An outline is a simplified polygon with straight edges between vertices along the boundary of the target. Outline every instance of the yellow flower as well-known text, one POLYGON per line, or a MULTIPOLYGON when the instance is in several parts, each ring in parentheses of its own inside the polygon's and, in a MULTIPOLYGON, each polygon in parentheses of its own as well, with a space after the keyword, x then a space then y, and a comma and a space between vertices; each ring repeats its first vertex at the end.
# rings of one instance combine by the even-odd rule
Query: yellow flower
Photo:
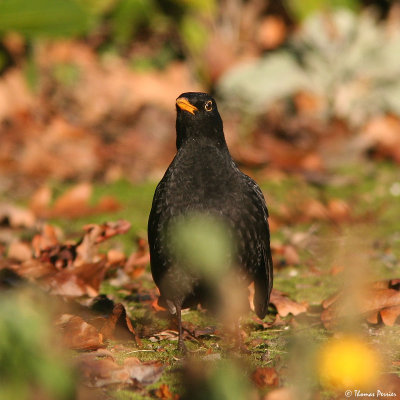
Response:
POLYGON ((318 370, 321 383, 325 386, 340 390, 345 389, 363 389, 372 388, 376 383, 380 372, 381 362, 380 357, 377 352, 368 345, 362 338, 355 336, 346 336, 336 339, 332 339, 325 343, 320 350, 318 357, 318 370))

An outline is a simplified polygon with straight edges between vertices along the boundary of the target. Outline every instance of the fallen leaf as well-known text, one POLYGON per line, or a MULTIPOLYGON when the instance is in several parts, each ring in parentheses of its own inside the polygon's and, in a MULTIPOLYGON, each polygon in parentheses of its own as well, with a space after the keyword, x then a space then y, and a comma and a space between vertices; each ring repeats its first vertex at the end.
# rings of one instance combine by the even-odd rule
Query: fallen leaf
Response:
POLYGON ((52 264, 47 262, 43 262, 37 259, 30 259, 25 261, 20 264, 15 264, 10 268, 20 276, 25 278, 30 279, 36 280, 47 276, 52 275, 57 272, 56 268, 52 264))
POLYGON ((62 333, 62 337, 63 343, 66 347, 77 350, 93 350, 105 346, 103 342, 103 335, 97 331, 95 327, 89 324, 81 318, 77 316, 67 314, 63 314, 57 321, 57 325, 60 326, 62 333))
POLYGON ((93 297, 92 293, 96 292, 95 296, 99 293, 100 286, 103 281, 108 268, 108 266, 105 259, 101 259, 100 261, 86 264, 82 264, 74 268, 70 271, 82 282, 88 286, 92 289, 91 294, 93 297))
POLYGON ((162 340, 178 340, 178 332, 174 330, 167 330, 154 334, 148 339, 152 342, 158 342, 162 340))
POLYGON ((116 264, 116 265, 124 263, 126 259, 126 257, 124 253, 122 251, 114 249, 110 249, 107 253, 107 262, 110 264, 116 264))
POLYGON ((296 398, 292 390, 288 388, 284 387, 283 388, 275 389, 269 392, 263 399, 264 400, 293 400, 296 398))
POLYGON ((279 384, 279 377, 275 369, 270 367, 260 367, 262 368, 257 368, 253 373, 251 377, 252 381, 260 388, 263 388, 273 386, 278 386, 279 384))
POLYGON ((142 274, 146 265, 150 262, 150 257, 148 245, 147 241, 143 238, 139 237, 136 239, 137 247, 138 247, 136 251, 130 255, 124 268, 126 273, 132 277, 133 279, 136 278, 142 274))
POLYGON ((400 315, 400 304, 396 306, 390 307, 382 309, 380 312, 381 317, 384 324, 388 326, 393 326, 396 322, 398 318, 400 315))
POLYGON ((36 219, 34 215, 30 210, 7 203, 0 203, 0 224, 7 224, 13 228, 23 227, 28 228, 33 228, 36 222, 36 219))
POLYGON ((132 358, 126 358, 124 362, 123 368, 129 373, 129 377, 132 382, 136 382, 145 385, 149 385, 154 383, 160 378, 164 368, 161 364, 157 362, 141 363, 138 359, 132 358))
POLYGON ((333 265, 330 271, 330 274, 333 276, 335 276, 339 274, 344 271, 344 266, 342 265, 333 265))
POLYGON ((179 398, 178 396, 174 396, 171 392, 167 384, 161 384, 160 387, 152 391, 153 396, 156 398, 158 398, 164 400, 175 399, 179 398))
POLYGON ((73 187, 68 190, 55 201, 52 211, 53 215, 68 217, 73 217, 82 215, 82 210, 86 211, 93 191, 93 187, 90 183, 84 182, 85 183, 80 183, 73 187))
POLYGON ((32 248, 33 246, 35 256, 38 257, 41 255, 42 251, 57 246, 59 243, 58 236, 60 236, 55 227, 45 223, 40 234, 35 235, 32 241, 32 248))
POLYGON ((37 190, 31 197, 29 204, 31 210, 38 216, 45 216, 49 208, 52 198, 52 190, 47 186, 43 186, 37 190))
POLYGON ((329 212, 325 206, 319 201, 314 199, 311 199, 306 202, 305 202, 301 208, 302 209, 303 209, 306 216, 311 219, 321 220, 325 220, 329 218, 329 212))
POLYGON ((348 204, 343 200, 341 199, 331 199, 328 203, 327 207, 328 209, 328 214, 329 216, 333 221, 340 222, 346 221, 350 219, 350 208, 348 204))
POLYGON ((105 359, 87 358, 80 361, 80 369, 87 380, 87 384, 92 387, 101 387, 118 384, 124 386, 131 386, 144 385, 144 386, 155 383, 161 376, 164 369, 165 368, 158 363, 151 362, 149 363, 142 363, 136 358, 131 357, 124 360, 123 366, 121 366, 111 359, 105 359))
MULTIPOLYGON (((400 313, 400 291, 397 284, 398 279, 379 281, 374 283, 368 287, 360 290, 356 293, 357 303, 357 310, 359 314, 363 314, 369 323, 376 324, 381 320, 386 325, 392 326, 397 320, 400 313)), ((348 310, 344 303, 344 292, 339 292, 327 299, 322 303, 324 310, 321 315, 321 319, 325 327, 329 328, 336 324, 340 318, 348 316, 348 310)))
POLYGON ((129 333, 129 337, 125 333, 122 337, 132 339, 132 335, 136 342, 140 344, 140 340, 137 335, 127 314, 125 308, 122 303, 117 303, 114 307, 111 315, 110 315, 101 329, 100 333, 101 332, 105 339, 110 339, 114 338, 124 332, 129 333), (117 331, 117 327, 119 327, 119 332, 117 331))
MULTIPOLYGON (((51 294, 56 295, 68 297, 79 297, 87 295, 90 293, 90 288, 88 294, 88 289, 86 284, 80 279, 70 271, 59 271, 53 275, 43 279, 42 284, 51 294)), ((98 294, 94 292, 92 297, 94 297, 98 294)))
POLYGON ((257 34, 257 40, 262 48, 268 50, 273 49, 277 47, 282 44, 286 37, 287 33, 286 26, 282 18, 278 16, 271 15, 266 17, 261 21, 257 34))
POLYGON ((362 138, 364 141, 364 147, 369 150, 374 149, 374 155, 378 158, 388 158, 400 162, 400 137, 399 133, 400 127, 400 120, 398 116, 392 115, 385 115, 381 116, 378 116, 369 120, 366 125, 362 133, 362 138))
POLYGON ((271 293, 270 299, 270 303, 274 305, 277 310, 279 315, 283 317, 287 316, 290 313, 294 315, 298 315, 299 314, 307 311, 307 306, 304 304, 298 303, 292 300, 288 297, 282 292, 275 289, 273 289, 271 293))
POLYGON ((24 261, 28 260, 32 258, 32 251, 31 247, 28 243, 20 241, 15 241, 10 244, 8 251, 8 257, 14 259, 18 261, 24 261))

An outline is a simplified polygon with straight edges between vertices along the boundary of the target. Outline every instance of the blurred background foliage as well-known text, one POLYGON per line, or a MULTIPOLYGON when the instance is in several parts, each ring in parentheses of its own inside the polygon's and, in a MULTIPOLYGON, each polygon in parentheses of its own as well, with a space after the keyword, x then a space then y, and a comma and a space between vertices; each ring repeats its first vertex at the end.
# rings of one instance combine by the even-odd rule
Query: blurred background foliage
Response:
POLYGON ((19 181, 7 178, 12 175, 33 177, 32 185, 36 187, 50 178, 63 181, 99 178, 106 181, 124 178, 134 182, 159 177, 174 153, 174 100, 180 92, 195 90, 208 91, 216 96, 224 118, 227 139, 235 159, 244 166, 317 171, 330 166, 330 161, 352 153, 356 157, 374 156, 399 161, 400 155, 397 150, 400 107, 399 65, 400 7, 398 3, 384 0, 278 0, 193 0, 61 0, 56 3, 50 0, 5 0, 0 3, 0 119, 3 135, 14 139, 0 154, 0 163, 8 171, 2 185, 6 188, 19 181), (351 138, 331 158, 322 153, 326 137, 335 138, 344 136, 351 138), (28 118, 31 135, 25 135, 28 118))

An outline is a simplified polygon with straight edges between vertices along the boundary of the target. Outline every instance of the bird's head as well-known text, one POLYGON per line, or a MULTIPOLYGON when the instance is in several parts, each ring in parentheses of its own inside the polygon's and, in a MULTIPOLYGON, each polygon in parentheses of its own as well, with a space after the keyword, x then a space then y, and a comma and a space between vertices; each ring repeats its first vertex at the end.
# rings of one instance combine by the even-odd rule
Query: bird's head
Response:
POLYGON ((204 141, 218 145, 226 146, 223 130, 223 126, 221 118, 218 111, 216 102, 211 96, 206 93, 196 92, 187 92, 180 95, 176 100, 177 118, 176 124, 177 132, 177 148, 179 149, 181 145, 187 141, 204 141))

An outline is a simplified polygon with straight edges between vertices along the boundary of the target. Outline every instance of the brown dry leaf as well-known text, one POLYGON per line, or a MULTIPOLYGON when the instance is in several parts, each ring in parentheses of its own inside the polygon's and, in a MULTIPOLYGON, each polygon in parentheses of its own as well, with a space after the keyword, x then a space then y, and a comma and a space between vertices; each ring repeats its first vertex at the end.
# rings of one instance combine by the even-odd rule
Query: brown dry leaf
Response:
POLYGON ((281 388, 270 391, 263 399, 264 400, 294 400, 295 398, 293 391, 288 388, 283 387, 285 388, 281 388))
POLYGON ((38 216, 45 216, 50 205, 52 198, 52 190, 47 186, 43 186, 37 190, 32 196, 30 200, 29 205, 30 209, 38 216))
POLYGON ((164 400, 174 399, 178 399, 179 397, 178 395, 174 396, 171 392, 167 384, 161 384, 160 387, 152 391, 153 396, 156 398, 164 400))
POLYGON ((290 313, 294 315, 298 315, 299 314, 307 311, 307 306, 304 304, 298 303, 292 300, 288 297, 282 292, 273 288, 270 299, 270 303, 275 306, 277 310, 279 315, 283 317, 287 316, 290 313))
POLYGON ((92 195, 93 189, 92 185, 88 182, 84 182, 76 185, 68 190, 55 201, 52 211, 52 214, 57 216, 74 217, 78 216, 85 215, 89 206, 89 202, 92 195))
POLYGON ((166 330, 155 334, 151 337, 148 339, 152 342, 158 342, 162 340, 178 340, 178 332, 174 330, 166 330))
POLYGON ((68 297, 79 297, 92 294, 94 298, 97 294, 97 292, 90 293, 90 290, 85 283, 74 274, 70 271, 66 270, 64 271, 60 271, 53 275, 46 278, 42 281, 43 286, 48 289, 50 293, 54 295, 58 295, 68 297))
POLYGON ((51 263, 47 262, 43 262, 37 259, 29 259, 18 265, 14 265, 10 268, 20 276, 29 279, 35 279, 33 280, 39 279, 45 277, 49 275, 53 275, 57 271, 55 267, 51 263))
POLYGON ((396 305, 398 306, 389 307, 381 310, 380 313, 383 323, 388 326, 393 326, 400 315, 400 305, 396 305))
POLYGON ((35 235, 32 241, 32 248, 33 246, 35 257, 39 257, 42 251, 49 248, 54 247, 58 245, 58 235, 54 226, 47 224, 45 224, 42 229, 42 233, 35 235))
POLYGON ((97 244, 98 244, 116 235, 126 233, 130 228, 131 225, 128 221, 122 220, 114 222, 107 222, 101 225, 95 224, 90 224, 83 227, 86 232, 81 243, 76 248, 77 256, 74 263, 75 266, 79 266, 83 264, 91 263, 99 261, 100 258, 98 252, 97 244))
POLYGON ((49 262, 53 264, 58 270, 62 270, 66 268, 71 268, 74 262, 76 255, 76 248, 75 244, 71 244, 65 243, 67 244, 58 244, 54 246, 43 249, 40 253, 38 257, 42 262, 49 262))
POLYGON ((97 296, 102 282, 103 281, 108 268, 108 266, 105 259, 101 259, 100 261, 93 263, 83 264, 78 267, 75 267, 71 272, 75 275, 86 285, 90 288, 90 296, 97 296))
POLYGON ((128 259, 125 265, 124 269, 127 274, 133 279, 138 278, 144 272, 145 268, 150 261, 150 255, 147 241, 142 238, 138 238, 137 241, 138 248, 136 252, 131 254, 128 259))
POLYGON ((51 189, 45 186, 39 189, 34 195, 30 203, 30 208, 37 215, 43 217, 64 217, 73 218, 100 213, 117 211, 121 206, 113 196, 103 196, 95 206, 90 205, 90 200, 93 190, 92 185, 86 182, 83 182, 76 185, 68 190, 56 200, 54 206, 50 207, 52 195, 51 189))
POLYGON ((43 285, 49 289, 51 294, 68 297, 78 297, 85 296, 96 297, 99 293, 100 284, 103 280, 108 267, 104 259, 99 261, 100 262, 88 264, 83 264, 76 268, 61 270, 43 280, 43 285))
POLYGON ((101 329, 101 332, 106 339, 111 339, 117 336, 122 336, 128 339, 132 339, 132 335, 136 342, 140 344, 140 340, 138 337, 126 312, 125 308, 122 303, 117 303, 114 307, 111 315, 110 315, 101 329))
POLYGON ((333 221, 340 222, 346 221, 350 219, 350 208, 349 206, 344 200, 340 199, 330 199, 327 206, 329 216, 333 221))
POLYGON ((302 91, 300 91, 295 94, 294 98, 294 102, 297 109, 300 113, 309 113, 309 114, 318 112, 322 109, 323 105, 323 98, 319 97, 314 93, 302 91))
POLYGON ((315 199, 311 199, 304 203, 301 208, 304 212, 307 217, 311 219, 322 220, 328 219, 329 216, 329 212, 325 206, 319 201, 315 199))
MULTIPOLYGON (((384 324, 391 326, 395 323, 400 313, 400 291, 397 285, 397 280, 389 280, 376 282, 368 288, 361 290, 357 293, 358 313, 364 314, 368 322, 376 324, 381 319, 384 324)), ((321 315, 321 319, 325 327, 331 327, 341 318, 346 316, 348 311, 343 304, 344 296, 343 292, 340 292, 321 303, 325 309, 321 315)))
POLYGON ((160 378, 164 368, 159 362, 140 363, 139 359, 132 358, 128 358, 124 360, 124 369, 128 371, 130 379, 135 382, 145 385, 153 384, 160 378))
POLYGON ((105 346, 103 342, 103 338, 102 334, 98 332, 96 328, 86 322, 80 317, 68 314, 64 314, 57 320, 57 325, 61 327, 62 331, 62 337, 63 343, 66 347, 77 350, 94 350, 105 346))
POLYGON ((129 221, 123 220, 119 220, 117 221, 107 222, 103 224, 99 225, 95 224, 91 224, 84 226, 84 230, 89 233, 94 229, 96 229, 95 240, 96 244, 102 242, 116 235, 120 234, 124 234, 129 231, 131 225, 129 221))
POLYGON ((86 232, 80 244, 76 245, 76 257, 74 261, 74 265, 78 266, 90 263, 97 262, 99 258, 98 249, 97 242, 98 244, 98 239, 102 234, 103 231, 100 225, 91 224, 88 230, 86 225, 84 228, 86 232))
POLYGON ((118 384, 125 386, 147 385, 155 383, 160 378, 164 368, 158 363, 142 363, 136 358, 131 357, 124 360, 124 364, 121 366, 112 360, 110 359, 106 359, 86 358, 81 360, 80 367, 83 374, 88 381, 88 385, 92 387, 101 387, 118 384))
POLYGON ((266 17, 262 20, 257 33, 257 40, 261 47, 266 50, 274 49, 275 48, 282 44, 286 37, 287 33, 286 25, 281 17, 272 15, 266 17))
POLYGON ((121 251, 116 249, 110 249, 107 253, 107 262, 112 265, 117 265, 122 264, 125 262, 126 258, 125 254, 121 251))
POLYGON ((120 203, 112 196, 104 196, 99 199, 99 200, 98 204, 94 206, 89 208, 88 211, 89 214, 99 214, 109 212, 113 212, 117 211, 122 208, 121 207, 120 203))
POLYGON ((81 359, 79 365, 80 370, 87 383, 88 386, 93 387, 100 387, 105 386, 110 384, 114 384, 128 381, 128 373, 121 368, 114 360, 108 358, 102 359, 98 359, 94 357, 90 357, 92 358, 81 359))
POLYGON ((12 120, 12 116, 18 113, 22 113, 27 111, 32 107, 34 100, 32 93, 28 86, 24 71, 20 68, 13 68, 6 71, 2 76, 0 82, 0 121, 8 119, 12 120))
POLYGON ((285 245, 283 251, 283 256, 287 264, 292 265, 296 265, 300 263, 300 257, 297 251, 294 246, 290 245, 285 245))
POLYGON ((342 265, 333 265, 330 270, 330 274, 333 276, 335 276, 339 274, 344 271, 344 266, 342 265))
POLYGON ((380 310, 385 308, 400 305, 400 291, 392 289, 374 289, 376 290, 367 291, 364 296, 360 309, 362 313, 376 310, 380 310))
POLYGON ((33 213, 29 210, 14 205, 9 203, 0 203, 0 224, 6 223, 13 228, 23 227, 26 228, 33 228, 36 222, 36 219, 33 213))
POLYGON ((375 154, 381 157, 394 159, 395 161, 400 162, 400 117, 393 115, 385 115, 383 116, 379 116, 372 119, 367 123, 362 134, 362 137, 365 142, 365 147, 370 149, 375 148, 375 154))
POLYGON ((251 377, 252 380, 258 387, 263 388, 271 386, 278 386, 279 384, 279 377, 275 369, 270 367, 261 367, 263 368, 259 368, 254 371, 251 377))
MULTIPOLYGON (((19 162, 17 172, 27 177, 31 177, 42 180, 50 176, 54 179, 62 181, 73 178, 78 178, 79 180, 92 178, 95 172, 101 168, 101 163, 96 150, 100 144, 100 140, 99 136, 85 129, 72 124, 58 114, 55 114, 44 126, 33 120, 29 127, 29 135, 23 137, 23 142, 19 149, 19 153, 12 155, 18 158, 19 162)), ((71 213, 80 211, 71 209, 71 213)))
POLYGON ((8 258, 11 258, 22 262, 28 260, 32 258, 32 251, 31 247, 28 243, 20 241, 15 241, 10 244, 8 251, 8 258))

